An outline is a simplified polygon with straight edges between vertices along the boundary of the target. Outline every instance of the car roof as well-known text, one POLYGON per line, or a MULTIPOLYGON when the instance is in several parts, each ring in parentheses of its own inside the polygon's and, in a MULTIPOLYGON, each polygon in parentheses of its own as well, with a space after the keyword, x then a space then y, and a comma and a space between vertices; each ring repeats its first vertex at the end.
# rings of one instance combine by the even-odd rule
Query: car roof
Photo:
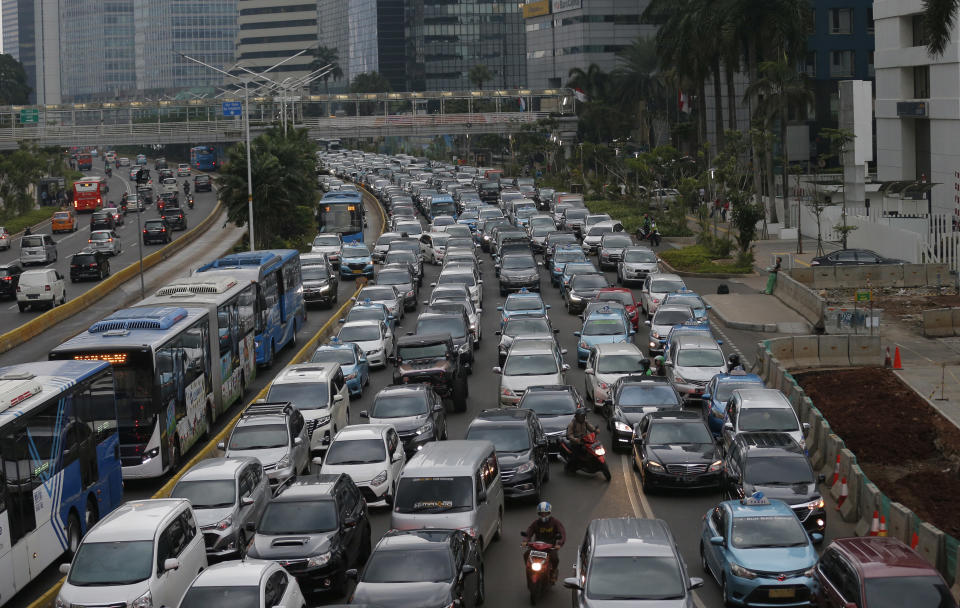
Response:
POLYGON ((922 556, 900 540, 893 537, 851 537, 834 540, 830 545, 848 558, 863 574, 865 578, 914 576, 923 575, 940 575, 922 556))
POLYGON ((493 443, 486 440, 447 440, 440 442, 428 442, 404 466, 402 475, 416 477, 420 472, 434 477, 438 472, 437 467, 443 467, 445 472, 457 475, 464 475, 472 477, 476 471, 475 467, 477 463, 495 451, 493 443))
POLYGON ((711 349, 720 350, 720 347, 714 338, 711 336, 685 336, 681 337, 677 344, 680 350, 687 349, 711 349))
POLYGON ((649 276, 653 280, 659 280, 663 279, 670 280, 683 281, 682 277, 676 274, 666 273, 656 273, 649 276))
POLYGON ((341 478, 341 474, 318 474, 301 476, 272 498, 272 501, 295 501, 308 499, 317 500, 333 499, 333 489, 337 481, 341 478))
POLYGON ((407 346, 428 345, 435 344, 440 342, 447 343, 452 340, 450 334, 416 334, 411 336, 400 336, 397 340, 396 347, 407 346))
POLYGON ((763 388, 744 388, 734 390, 733 394, 738 396, 741 409, 760 408, 787 408, 792 409, 792 405, 783 393, 777 389, 763 388))
POLYGON ((486 409, 480 412, 477 416, 471 423, 471 425, 478 422, 483 423, 508 423, 513 422, 526 424, 531 418, 536 417, 536 413, 530 410, 515 408, 500 408, 496 409, 486 409))
POLYGON ((389 429, 393 428, 393 425, 380 423, 369 423, 367 424, 357 424, 349 425, 339 430, 334 439, 336 440, 345 441, 367 439, 380 439, 389 429))
POLYGON ((692 315, 693 311, 689 305, 683 304, 679 304, 669 303, 665 300, 657 309, 657 314, 662 311, 682 311, 686 312, 689 311, 692 315))
POLYGON ((725 501, 722 503, 729 506, 733 518, 754 517, 789 516, 795 517, 791 507, 781 500, 775 499, 757 501, 748 497, 747 499, 731 500, 725 501))
POLYGON ((384 322, 376 319, 366 319, 362 320, 351 321, 344 323, 340 328, 363 326, 374 326, 379 327, 384 322))
POLYGON ((596 349, 599 356, 623 354, 636 354, 643 358, 643 354, 635 344, 622 342, 620 343, 603 343, 594 345, 593 348, 596 349))
POLYGON ((588 532, 594 540, 594 556, 602 557, 615 556, 675 556, 672 536, 666 523, 658 519, 624 518, 595 519, 589 523, 588 532))
POLYGON ((154 540, 158 528, 168 517, 190 505, 186 499, 166 498, 162 499, 152 499, 126 502, 115 509, 90 530, 84 538, 82 542, 110 542, 121 541, 154 540))
POLYGON ((553 338, 538 338, 524 339, 515 339, 511 347, 509 356, 516 356, 522 354, 553 354, 556 349, 556 344, 553 338))
POLYGON ((375 395, 375 399, 383 395, 400 394, 417 392, 422 393, 426 392, 430 386, 430 385, 423 383, 411 383, 409 384, 388 385, 383 388, 375 395))
POLYGON ((179 481, 193 481, 216 480, 234 477, 238 471, 244 467, 253 463, 259 464, 258 459, 251 457, 233 457, 229 458, 221 457, 202 459, 193 466, 181 477, 179 481))
MULTIPOLYGON (((286 367, 275 377, 271 385, 296 382, 313 381, 325 381, 334 374, 339 366, 339 363, 313 363, 292 364, 286 367)), ((354 322, 347 325, 354 325, 368 322, 354 322)))
POLYGON ((416 529, 412 530, 390 530, 382 537, 376 547, 378 551, 433 549, 441 545, 448 546, 451 538, 456 534, 456 530, 436 529, 416 529))
POLYGON ((735 439, 747 448, 748 457, 753 457, 777 455, 804 455, 804 450, 790 434, 782 432, 740 432, 735 439))

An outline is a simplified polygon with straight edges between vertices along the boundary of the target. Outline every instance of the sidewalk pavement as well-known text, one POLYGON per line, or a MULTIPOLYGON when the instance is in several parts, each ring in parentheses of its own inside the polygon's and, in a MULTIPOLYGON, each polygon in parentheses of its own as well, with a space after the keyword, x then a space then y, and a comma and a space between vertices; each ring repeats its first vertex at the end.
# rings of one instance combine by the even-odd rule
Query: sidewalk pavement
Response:
POLYGON ((730 328, 758 332, 789 334, 812 334, 812 326, 800 315, 772 295, 765 295, 754 289, 753 293, 710 294, 703 295, 704 301, 712 307, 711 311, 723 325, 730 328))

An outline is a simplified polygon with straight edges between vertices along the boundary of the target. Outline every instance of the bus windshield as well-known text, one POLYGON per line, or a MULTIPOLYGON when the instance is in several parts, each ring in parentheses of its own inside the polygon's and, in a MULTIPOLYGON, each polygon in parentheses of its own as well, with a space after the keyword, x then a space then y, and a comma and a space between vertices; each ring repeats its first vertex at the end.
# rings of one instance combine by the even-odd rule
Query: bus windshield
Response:
POLYGON ((362 229, 362 215, 359 200, 341 203, 321 202, 318 220, 320 231, 324 233, 349 233, 356 232, 362 229))

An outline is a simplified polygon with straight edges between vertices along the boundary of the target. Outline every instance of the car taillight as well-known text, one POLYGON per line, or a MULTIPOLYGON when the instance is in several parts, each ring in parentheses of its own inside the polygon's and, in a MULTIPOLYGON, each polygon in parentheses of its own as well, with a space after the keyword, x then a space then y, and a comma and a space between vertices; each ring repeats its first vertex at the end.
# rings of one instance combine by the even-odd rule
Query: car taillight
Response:
POLYGON ((146 235, 147 231, 145 228, 143 231, 144 235, 145 233, 146 235))
POLYGON ((49 285, 45 285, 45 291, 49 291, 51 290, 51 286, 49 285))
POLYGON ((12 277, 6 276, 2 278, 5 281, 11 281, 12 279, 12 277))
POLYGON ((108 241, 109 242, 113 242, 114 239, 113 238, 109 238, 108 241))
POLYGON ((167 229, 163 228, 162 227, 161 232, 165 232, 166 230, 167 229))

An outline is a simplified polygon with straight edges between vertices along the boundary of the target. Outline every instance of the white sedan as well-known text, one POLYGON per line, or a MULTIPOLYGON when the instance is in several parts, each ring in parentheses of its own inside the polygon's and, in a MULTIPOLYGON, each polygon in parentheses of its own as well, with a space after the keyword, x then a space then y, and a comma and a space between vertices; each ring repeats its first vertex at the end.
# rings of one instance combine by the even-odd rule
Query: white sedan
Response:
POLYGON ((363 351, 370 366, 386 367, 388 354, 392 347, 390 333, 384 321, 370 320, 368 321, 352 321, 343 324, 337 336, 338 340, 343 343, 356 343, 363 351))
POLYGON ((387 424, 371 423, 346 426, 337 433, 323 458, 315 457, 314 464, 322 464, 319 474, 348 474, 355 482, 368 504, 383 502, 388 505, 392 504, 397 482, 405 461, 404 447, 397 432, 392 425, 387 424))
POLYGON ((189 164, 185 163, 179 163, 177 169, 177 177, 190 176, 191 174, 191 168, 189 164))
POLYGON ((219 563, 202 570, 193 580, 179 604, 179 608, 209 608, 217 606, 234 606, 266 608, 301 608, 305 603, 305 599, 295 577, 288 572, 276 562, 248 558, 241 561, 231 561, 219 563))

